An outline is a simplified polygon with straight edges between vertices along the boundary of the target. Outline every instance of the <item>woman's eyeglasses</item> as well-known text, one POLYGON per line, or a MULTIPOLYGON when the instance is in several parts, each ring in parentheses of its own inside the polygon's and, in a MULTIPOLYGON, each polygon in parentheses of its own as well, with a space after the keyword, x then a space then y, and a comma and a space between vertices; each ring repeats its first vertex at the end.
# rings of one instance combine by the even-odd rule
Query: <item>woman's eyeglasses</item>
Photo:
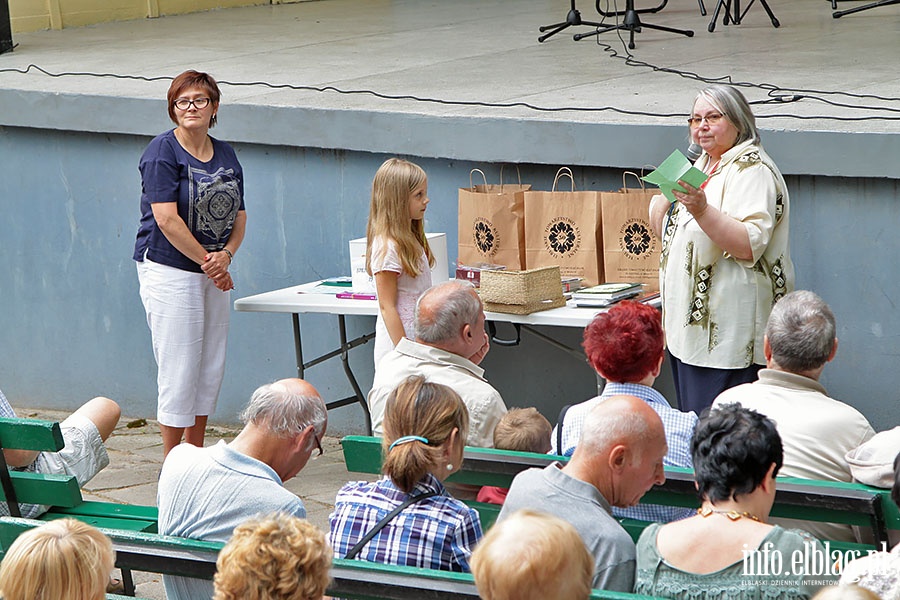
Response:
POLYGON ((713 126, 720 122, 723 119, 724 115, 718 113, 714 113, 702 117, 696 116, 690 117, 686 120, 691 128, 699 128, 704 120, 709 126, 713 126))
POLYGON ((199 110, 206 108, 211 102, 210 98, 206 97, 202 97, 191 100, 185 98, 181 98, 174 101, 174 106, 180 110, 185 111, 189 109, 192 106, 199 110))

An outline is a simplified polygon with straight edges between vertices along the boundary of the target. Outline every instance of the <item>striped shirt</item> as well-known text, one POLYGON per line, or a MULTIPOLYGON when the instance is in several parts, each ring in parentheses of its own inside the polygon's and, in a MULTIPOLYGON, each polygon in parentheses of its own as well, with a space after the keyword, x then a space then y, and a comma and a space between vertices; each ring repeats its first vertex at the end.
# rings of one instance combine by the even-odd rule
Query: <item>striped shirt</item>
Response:
MULTIPOLYGON (((449 496, 443 485, 432 474, 427 474, 414 488, 413 495, 437 491, 438 495, 413 503, 396 516, 363 547, 357 558, 364 561, 461 572, 469 572, 469 558, 473 548, 483 535, 478 513, 461 502, 449 496)), ((356 543, 383 518, 409 496, 397 488, 389 478, 385 477, 376 482, 349 482, 337 494, 334 511, 330 516, 329 542, 334 550, 334 557, 343 558, 356 543)))

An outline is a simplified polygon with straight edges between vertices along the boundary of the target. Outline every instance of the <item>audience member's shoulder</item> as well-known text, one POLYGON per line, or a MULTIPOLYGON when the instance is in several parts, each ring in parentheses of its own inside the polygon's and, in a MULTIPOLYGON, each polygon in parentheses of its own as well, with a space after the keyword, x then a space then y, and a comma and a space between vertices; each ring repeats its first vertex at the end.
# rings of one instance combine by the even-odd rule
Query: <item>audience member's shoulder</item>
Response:
POLYGON ((805 530, 790 528, 785 528, 779 525, 775 525, 769 534, 767 539, 783 550, 786 548, 790 549, 794 548, 799 549, 822 545, 820 540, 805 530))

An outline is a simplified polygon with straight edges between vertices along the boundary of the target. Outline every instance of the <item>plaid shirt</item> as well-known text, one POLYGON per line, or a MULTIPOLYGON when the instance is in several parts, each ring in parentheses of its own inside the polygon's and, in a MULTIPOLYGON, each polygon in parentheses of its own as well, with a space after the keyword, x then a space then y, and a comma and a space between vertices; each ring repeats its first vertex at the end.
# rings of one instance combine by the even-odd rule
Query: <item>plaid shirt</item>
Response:
MULTIPOLYGON (((437 496, 424 499, 410 505, 387 524, 356 556, 360 560, 389 564, 463 572, 469 572, 469 559, 474 545, 483 537, 478 513, 461 502, 449 496, 444 487, 433 475, 427 474, 414 488, 413 493, 439 492, 437 496)), ((356 543, 383 518, 409 496, 400 490, 386 477, 376 482, 349 482, 337 494, 334 511, 330 516, 329 542, 334 550, 335 557, 343 558, 356 543)))
POLYGON ((0 417, 7 418, 16 418, 16 415, 14 411, 6 398, 0 389, 0 417))
MULTIPOLYGON (((607 398, 616 395, 628 395, 635 396, 643 400, 658 413, 663 423, 669 451, 664 458, 664 466, 693 468, 690 452, 690 446, 693 433, 698 421, 697 415, 692 412, 683 412, 672 407, 658 391, 653 388, 639 384, 607 382, 601 395, 571 407, 565 414, 562 435, 562 455, 571 456, 580 438, 582 429, 587 416, 594 407, 607 398)), ((692 509, 645 504, 625 509, 613 507, 613 513, 616 517, 637 519, 647 521, 667 522, 692 516, 696 511, 692 509)), ((551 453, 557 454, 557 425, 552 432, 551 453)))

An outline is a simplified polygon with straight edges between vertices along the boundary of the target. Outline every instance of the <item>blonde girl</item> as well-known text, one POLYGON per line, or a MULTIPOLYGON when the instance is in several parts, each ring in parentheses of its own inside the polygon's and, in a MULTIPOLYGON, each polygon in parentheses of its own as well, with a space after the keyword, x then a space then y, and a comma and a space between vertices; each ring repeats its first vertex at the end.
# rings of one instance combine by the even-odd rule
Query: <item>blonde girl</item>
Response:
POLYGON ((424 214, 429 201, 427 194, 427 176, 421 167, 405 160, 391 158, 383 163, 374 176, 367 234, 366 269, 374 277, 379 307, 377 320, 374 355, 376 368, 381 359, 404 337, 414 339, 414 313, 416 300, 421 293, 431 287, 431 268, 436 263, 424 234, 424 214))
POLYGON ((94 527, 72 519, 59 519, 44 524, 21 534, 9 548, 0 566, 0 595, 5 600, 101 600, 105 598, 109 575, 114 566, 114 551, 110 540, 94 527))

